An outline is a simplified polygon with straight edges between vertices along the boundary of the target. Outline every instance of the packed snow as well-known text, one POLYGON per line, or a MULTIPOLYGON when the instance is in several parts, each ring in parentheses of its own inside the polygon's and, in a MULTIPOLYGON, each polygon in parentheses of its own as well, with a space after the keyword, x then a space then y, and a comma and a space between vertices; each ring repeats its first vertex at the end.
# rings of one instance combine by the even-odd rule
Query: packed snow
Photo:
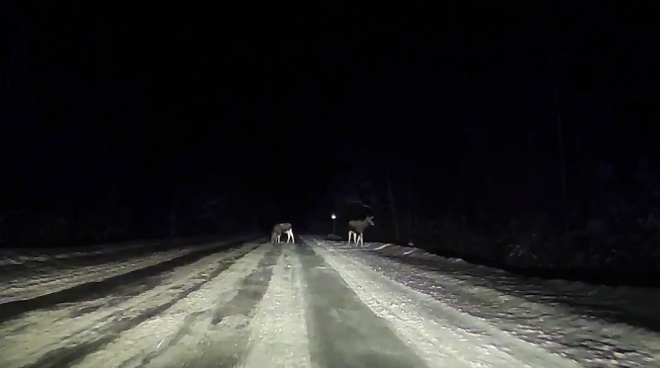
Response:
POLYGON ((16 249, 4 249, 0 250, 0 266, 7 265, 12 265, 23 264, 31 262, 48 262, 56 260, 68 259, 80 257, 86 257, 96 255, 101 255, 119 252, 124 252, 143 247, 149 244, 140 242, 126 245, 106 245, 93 247, 89 249, 81 248, 66 251, 62 250, 54 251, 46 249, 32 249, 28 250, 16 249))
MULTIPOLYGON (((36 256, 16 257, 14 264, 21 262, 34 261, 38 260, 41 264, 29 264, 30 272, 15 275, 5 274, 2 281, 4 286, 0 291, 0 304, 21 300, 31 299, 64 290, 85 283, 96 282, 161 263, 196 252, 217 247, 245 239, 244 237, 230 239, 201 246, 193 246, 153 253, 131 259, 130 262, 122 261, 102 263, 96 266, 79 266, 72 264, 59 262, 53 263, 51 256, 44 256, 40 258, 36 256)), ((95 249, 83 255, 88 256, 100 252, 105 256, 118 251, 116 247, 109 247, 106 252, 102 253, 102 249, 95 249)), ((57 258, 62 259, 66 258, 71 259, 81 255, 63 253, 57 258)), ((123 251, 128 251, 143 244, 124 247, 123 251)))
MULTIPOLYGON (((70 296, 68 301, 27 309, 12 317, 0 317, 0 366, 4 368, 46 367, 142 367, 163 368, 187 366, 256 367, 344 367, 419 368, 442 367, 659 367, 660 339, 656 333, 644 328, 591 316, 548 296, 548 289, 561 290, 562 282, 521 281, 503 272, 430 255, 418 249, 379 243, 366 243, 362 248, 302 235, 300 244, 277 244, 250 242, 183 263, 160 273, 89 295, 70 296)), ((145 257, 126 262, 77 269, 78 279, 65 272, 22 281, 34 291, 22 295, 26 298, 43 295, 38 286, 50 285, 53 291, 98 279, 108 279, 120 268, 125 270, 149 263, 145 257)), ((600 293, 585 294, 586 285, 564 292, 586 300, 600 293)), ((183 254, 181 249, 153 256, 152 262, 183 254)), ((192 251, 220 246, 216 243, 188 249, 192 251)), ((2 294, 8 300, 16 300, 15 294, 2 294)))
POLYGON ((379 243, 366 243, 364 248, 349 246, 344 242, 324 241, 335 249, 354 252, 362 264, 380 274, 444 302, 456 309, 488 322, 516 336, 543 346, 550 351, 585 362, 590 367, 643 367, 660 366, 660 318, 657 313, 660 308, 660 290, 648 288, 595 286, 584 283, 558 280, 524 279, 498 269, 474 265, 459 259, 450 259, 431 254, 417 248, 379 243))
MULTIPOLYGON (((204 259, 194 264, 181 269, 188 274, 178 278, 181 287, 175 289, 181 290, 201 282, 205 282, 202 287, 177 300, 176 296, 154 290, 142 303, 130 302, 122 312, 122 318, 126 318, 127 310, 135 305, 139 308, 150 308, 155 304, 176 302, 161 313, 138 324, 134 327, 119 333, 115 340, 104 349, 87 356, 73 367, 81 368, 112 367, 119 366, 128 368, 133 367, 153 366, 164 367, 175 361, 186 361, 195 358, 195 354, 199 353, 198 345, 201 341, 205 345, 217 345, 221 351, 223 346, 230 348, 224 354, 231 355, 235 350, 233 341, 245 326, 230 324, 230 329, 215 329, 211 322, 216 307, 232 300, 238 292, 235 285, 254 270, 265 253, 264 248, 253 252, 242 258, 221 273, 222 277, 213 274, 220 264, 235 255, 255 249, 255 244, 248 244, 229 254, 221 254, 204 259), (199 280, 200 270, 203 280, 199 280)), ((143 310, 138 309, 131 314, 137 317, 143 314, 143 310)), ((165 281, 165 288, 172 289, 165 281)), ((172 280, 177 280, 174 274, 172 280)))
POLYGON ((305 316, 304 286, 302 279, 302 266, 296 255, 288 248, 281 255, 273 269, 272 279, 267 291, 257 307, 257 311, 250 323, 249 352, 240 367, 244 368, 281 367, 312 367, 308 344, 307 328, 305 316))

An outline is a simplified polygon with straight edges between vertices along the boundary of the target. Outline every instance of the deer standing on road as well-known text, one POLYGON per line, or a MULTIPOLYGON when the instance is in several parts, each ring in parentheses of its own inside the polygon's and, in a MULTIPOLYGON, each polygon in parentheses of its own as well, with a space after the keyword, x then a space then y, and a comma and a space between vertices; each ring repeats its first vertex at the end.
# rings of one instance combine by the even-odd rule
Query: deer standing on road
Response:
POLYGON ((291 240, 295 244, 295 240, 292 229, 292 225, 289 223, 281 223, 274 225, 271 234, 271 243, 280 243, 281 234, 286 233, 287 235, 287 244, 291 240))
POLYGON ((348 223, 349 230, 348 237, 349 235, 348 243, 351 244, 351 238, 354 237, 355 239, 355 244, 361 243, 364 247, 363 238, 363 234, 365 229, 369 226, 375 226, 373 222, 373 216, 368 216, 363 220, 353 220, 348 223))

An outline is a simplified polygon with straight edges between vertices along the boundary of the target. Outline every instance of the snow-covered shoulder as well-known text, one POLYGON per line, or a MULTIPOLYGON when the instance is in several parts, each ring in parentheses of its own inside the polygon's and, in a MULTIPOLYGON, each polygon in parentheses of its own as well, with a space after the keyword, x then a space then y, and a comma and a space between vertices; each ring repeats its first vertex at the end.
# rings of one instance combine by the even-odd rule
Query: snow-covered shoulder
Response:
MULTIPOLYGON (((557 280, 524 279, 500 270, 471 264, 457 259, 449 259, 429 254, 419 249, 373 242, 365 247, 347 252, 355 261, 380 274, 432 297, 458 310, 488 322, 498 328, 518 337, 542 346, 548 350, 574 359, 588 366, 603 367, 638 366, 660 366, 660 334, 653 330, 638 326, 658 318, 656 312, 660 306, 660 298, 652 296, 658 294, 658 290, 635 288, 616 288, 557 280), (619 322, 612 318, 615 314, 620 315, 619 322), (640 323, 625 323, 626 318, 640 323)), ((323 241, 328 247, 337 248, 333 242, 323 241)))
POLYGON ((380 317, 388 321, 395 332, 430 366, 441 366, 449 361, 468 367, 486 366, 491 367, 530 367, 528 366, 567 368, 580 366, 577 362, 547 351, 540 347, 517 338, 467 314, 461 312, 431 297, 389 279, 365 266, 353 254, 337 250, 321 241, 308 238, 308 243, 313 244, 315 251, 322 255, 330 266, 337 270, 346 283, 355 291, 360 299, 380 317))

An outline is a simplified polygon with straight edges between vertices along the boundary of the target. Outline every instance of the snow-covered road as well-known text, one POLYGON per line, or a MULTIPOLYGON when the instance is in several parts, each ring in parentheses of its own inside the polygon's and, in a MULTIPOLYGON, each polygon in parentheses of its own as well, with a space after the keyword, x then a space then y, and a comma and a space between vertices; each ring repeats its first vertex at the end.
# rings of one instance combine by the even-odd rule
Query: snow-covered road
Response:
MULTIPOLYGON (((374 255, 359 250, 339 248, 332 243, 311 237, 300 237, 298 244, 247 243, 146 278, 136 279, 105 293, 97 292, 24 312, 10 318, 0 318, 0 368, 32 367, 122 368, 139 367, 301 367, 372 367, 376 368, 429 367, 496 367, 563 368, 596 366, 505 331, 487 319, 464 312, 436 294, 429 293, 374 266, 374 255)), ((446 294, 455 291, 447 287, 446 294)))

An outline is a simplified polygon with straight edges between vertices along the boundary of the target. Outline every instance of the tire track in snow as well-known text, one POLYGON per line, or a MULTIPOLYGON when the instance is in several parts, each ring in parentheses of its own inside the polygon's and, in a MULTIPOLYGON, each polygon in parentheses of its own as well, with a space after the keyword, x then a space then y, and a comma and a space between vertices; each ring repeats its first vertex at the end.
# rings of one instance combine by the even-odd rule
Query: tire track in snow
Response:
POLYGON ((135 280, 157 275, 176 267, 188 264, 223 250, 227 250, 246 242, 250 238, 242 237, 241 240, 234 239, 205 246, 201 249, 186 249, 179 251, 171 251, 140 258, 127 263, 118 262, 104 264, 92 269, 80 268, 69 269, 69 273, 55 272, 24 280, 16 284, 12 282, 8 284, 8 289, 4 291, 1 299, 6 302, 0 304, 0 324, 28 311, 55 307, 59 304, 95 299, 109 295, 121 287, 135 280), (135 266, 134 262, 142 266, 135 266))
MULTIPOLYGON (((334 267, 338 267, 336 263, 331 264, 310 246, 299 246, 297 251, 303 266, 307 289, 305 294, 307 301, 307 314, 309 341, 311 358, 315 366, 336 368, 363 367, 395 368, 406 367, 429 367, 415 353, 412 349, 399 339, 390 328, 387 322, 367 307, 352 288, 356 286, 345 283, 340 274, 334 267)), ((307 245, 314 241, 303 240, 307 245)))
POLYGON ((34 311, 28 311, 19 318, 0 324, 0 335, 11 336, 11 340, 20 340, 20 333, 25 331, 28 335, 24 337, 29 341, 29 345, 44 350, 43 346, 35 344, 35 340, 30 328, 50 333, 39 338, 44 345, 48 338, 58 343, 72 336, 93 328, 97 330, 102 328, 102 322, 112 322, 112 316, 118 313, 131 313, 156 299, 170 299, 181 290, 185 289, 191 282, 208 280, 208 274, 221 263, 226 266, 259 245, 255 243, 247 243, 242 246, 206 257, 187 265, 178 267, 160 276, 143 280, 136 280, 126 286, 127 293, 121 288, 122 293, 85 302, 59 304, 56 308, 34 311), (67 328, 51 331, 53 327, 65 324, 67 328))
POLYGON ((294 249, 297 245, 282 244, 282 255, 273 270, 273 276, 267 291, 257 308, 254 318, 250 321, 250 338, 248 346, 249 352, 240 367, 245 368, 260 368, 264 367, 279 368, 312 368, 308 345, 307 327, 305 315, 304 286, 302 278, 302 266, 294 249))
MULTIPOLYGON (((181 279, 173 276, 178 268, 182 267, 178 267, 173 270, 166 273, 141 279, 124 285, 120 285, 114 289, 115 293, 105 298, 99 299, 95 299, 81 307, 77 308, 72 312, 72 316, 82 313, 88 313, 91 311, 99 309, 110 309, 114 306, 133 298, 138 297, 151 290, 162 285, 172 285, 181 279), (172 281, 165 281, 168 279, 172 281)), ((224 263, 228 266, 246 254, 246 250, 251 251, 256 248, 261 244, 254 242, 250 242, 241 247, 218 253, 220 256, 220 261, 214 261, 206 257, 195 263, 196 264, 209 261, 212 264, 220 262, 224 263)), ((208 279, 206 270, 199 273, 207 280, 208 279)), ((195 267, 195 269, 205 266, 200 265, 200 267, 195 267)))
POLYGON ((267 291, 273 275, 273 269, 281 253, 281 248, 267 244, 263 246, 265 254, 253 270, 236 284, 232 298, 220 304, 208 314, 198 320, 196 324, 177 334, 168 345, 168 349, 154 354, 143 360, 140 366, 159 367, 180 367, 183 363, 196 367, 209 366, 221 368, 236 367, 245 354, 249 335, 249 322, 253 317, 257 305, 262 299, 267 291))
MULTIPOLYGON (((125 246, 113 247, 111 243, 105 247, 100 246, 96 247, 91 247, 87 251, 83 248, 78 251, 74 251, 70 254, 65 253, 57 254, 47 254, 53 250, 47 249, 34 251, 33 255, 27 255, 26 260, 21 260, 22 252, 18 249, 16 257, 18 260, 14 263, 0 265, 0 282, 16 278, 26 274, 34 273, 34 271, 44 267, 61 268, 70 268, 95 266, 109 263, 110 262, 127 262, 134 258, 151 255, 157 250, 162 251, 169 246, 161 242, 159 243, 144 243, 125 246)), ((175 248, 170 245, 169 248, 175 248)))
MULTIPOLYGON (((103 309, 73 318, 64 318, 72 312, 68 309, 49 312, 28 314, 25 319, 16 321, 17 324, 34 324, 24 329, 20 334, 8 334, 0 342, 0 364, 3 368, 20 367, 58 367, 67 366, 109 343, 119 336, 122 331, 129 330, 134 326, 159 314, 197 290, 251 252, 258 244, 248 243, 227 253, 205 258, 174 273, 180 280, 172 280, 174 284, 151 290, 127 301, 118 308, 103 309), (55 314, 54 318, 48 314, 55 314)), ((7 329, 13 329, 11 324, 7 329)))

